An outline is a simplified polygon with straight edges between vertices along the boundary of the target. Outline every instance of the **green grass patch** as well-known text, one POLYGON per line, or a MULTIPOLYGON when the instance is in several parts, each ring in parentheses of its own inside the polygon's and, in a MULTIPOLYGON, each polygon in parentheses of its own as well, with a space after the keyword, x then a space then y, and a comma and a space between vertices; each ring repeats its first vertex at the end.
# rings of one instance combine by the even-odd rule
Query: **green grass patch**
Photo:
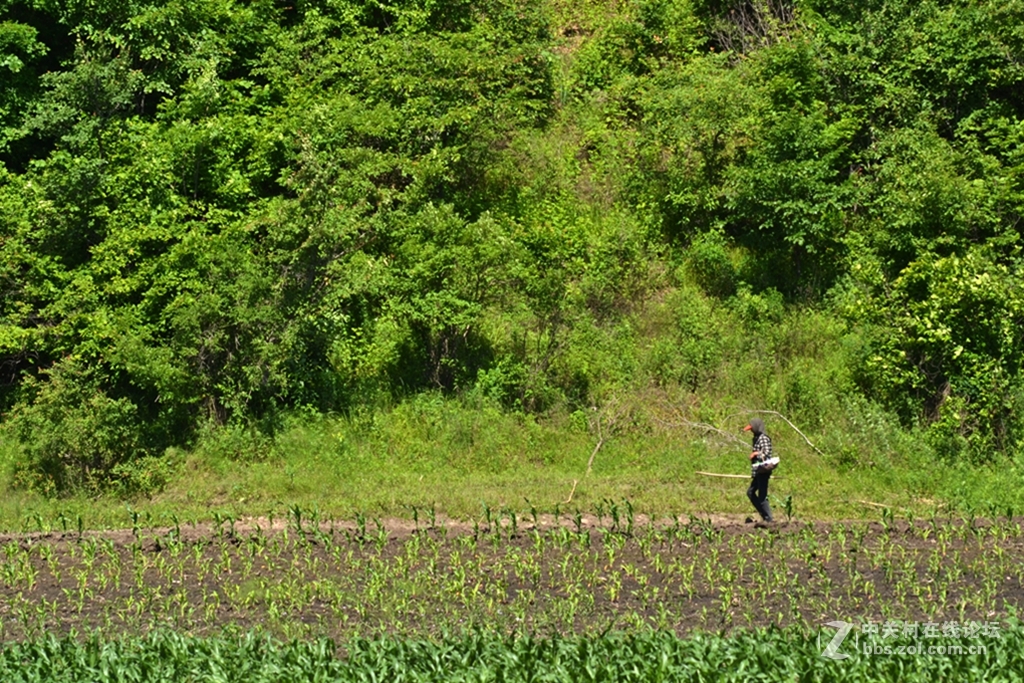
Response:
MULTIPOLYGON (((410 518, 413 507, 464 520, 481 519, 483 507, 566 512, 576 508, 589 512, 604 499, 630 500, 638 511, 654 516, 751 515, 744 479, 706 477, 697 472, 748 475, 747 446, 741 429, 749 414, 739 413, 719 423, 734 439, 681 425, 670 412, 638 401, 615 410, 562 412, 538 418, 467 400, 424 395, 363 419, 341 417, 294 420, 272 439, 254 431, 223 429, 213 432, 190 453, 170 453, 178 463, 163 489, 150 495, 49 498, 29 491, 8 489, 0 504, 0 529, 26 531, 130 526, 130 511, 141 513, 148 523, 211 519, 215 512, 236 516, 284 516, 292 505, 318 509, 335 517, 353 518, 356 514, 410 518)), ((830 450, 821 454, 785 423, 768 417, 776 448, 784 460, 770 486, 775 510, 791 495, 797 520, 877 518, 880 504, 924 514, 944 506, 996 515, 1022 507, 1012 467, 947 464, 934 460, 927 449, 915 450, 911 439, 869 459, 859 456, 850 463, 830 450)), ((826 432, 822 448, 831 443, 826 432)))

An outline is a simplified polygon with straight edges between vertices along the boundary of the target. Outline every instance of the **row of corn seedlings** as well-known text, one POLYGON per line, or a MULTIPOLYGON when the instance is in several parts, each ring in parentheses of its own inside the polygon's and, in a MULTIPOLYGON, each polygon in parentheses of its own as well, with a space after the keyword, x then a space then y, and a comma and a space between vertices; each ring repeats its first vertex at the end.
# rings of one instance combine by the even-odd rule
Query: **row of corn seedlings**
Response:
POLYGON ((523 517, 510 510, 486 511, 470 532, 454 534, 429 511, 411 532, 396 535, 380 522, 361 515, 354 520, 327 519, 317 511, 292 507, 285 526, 245 528, 224 514, 207 535, 186 534, 176 519, 171 526, 153 527, 130 510, 131 534, 126 540, 73 530, 58 537, 42 535, 15 538, 0 545, 0 640, 16 640, 67 632, 140 633, 169 628, 200 634, 260 626, 283 638, 325 636, 341 639, 399 634, 427 635, 484 628, 505 633, 596 633, 615 628, 672 630, 678 633, 789 624, 808 625, 836 619, 992 620, 1013 612, 1024 594, 1024 548, 1019 520, 1011 515, 988 519, 940 517, 900 520, 887 513, 880 523, 816 525, 791 524, 778 530, 717 527, 697 518, 637 525, 631 504, 606 501, 597 513, 598 525, 588 525, 578 510, 542 526, 536 513, 523 517))

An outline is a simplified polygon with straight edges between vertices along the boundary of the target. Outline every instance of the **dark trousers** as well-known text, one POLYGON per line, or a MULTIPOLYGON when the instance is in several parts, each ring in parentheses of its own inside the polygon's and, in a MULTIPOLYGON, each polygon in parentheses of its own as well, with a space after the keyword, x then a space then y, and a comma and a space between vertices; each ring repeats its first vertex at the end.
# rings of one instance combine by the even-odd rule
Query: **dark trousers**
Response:
POLYGON ((753 474, 750 486, 747 492, 748 497, 764 521, 772 521, 772 516, 768 498, 768 485, 771 472, 753 474))

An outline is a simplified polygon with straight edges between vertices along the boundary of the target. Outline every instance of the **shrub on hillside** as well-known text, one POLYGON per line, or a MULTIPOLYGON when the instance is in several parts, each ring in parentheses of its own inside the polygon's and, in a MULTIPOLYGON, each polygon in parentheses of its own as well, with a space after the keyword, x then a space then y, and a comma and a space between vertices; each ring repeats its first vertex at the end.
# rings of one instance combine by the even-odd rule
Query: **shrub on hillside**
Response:
POLYGON ((30 388, 36 392, 35 401, 20 403, 10 415, 6 429, 21 446, 23 456, 14 465, 13 479, 16 485, 50 494, 61 494, 82 490, 97 490, 109 483, 117 472, 123 474, 125 465, 142 453, 137 407, 127 398, 112 398, 94 380, 90 371, 65 363, 56 365, 48 374, 48 381, 32 381, 30 388))

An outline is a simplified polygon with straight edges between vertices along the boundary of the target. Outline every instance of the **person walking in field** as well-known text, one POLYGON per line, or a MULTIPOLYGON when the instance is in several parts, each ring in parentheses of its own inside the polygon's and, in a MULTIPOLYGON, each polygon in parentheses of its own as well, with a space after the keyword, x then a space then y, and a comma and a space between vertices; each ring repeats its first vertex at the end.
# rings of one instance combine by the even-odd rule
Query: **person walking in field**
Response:
POLYGON ((768 485, 772 471, 779 464, 779 459, 773 456, 771 438, 766 434, 763 420, 756 418, 751 420, 743 430, 753 432, 753 450, 750 456, 752 471, 752 480, 747 492, 748 497, 765 523, 772 523, 773 519, 768 499, 768 485))

